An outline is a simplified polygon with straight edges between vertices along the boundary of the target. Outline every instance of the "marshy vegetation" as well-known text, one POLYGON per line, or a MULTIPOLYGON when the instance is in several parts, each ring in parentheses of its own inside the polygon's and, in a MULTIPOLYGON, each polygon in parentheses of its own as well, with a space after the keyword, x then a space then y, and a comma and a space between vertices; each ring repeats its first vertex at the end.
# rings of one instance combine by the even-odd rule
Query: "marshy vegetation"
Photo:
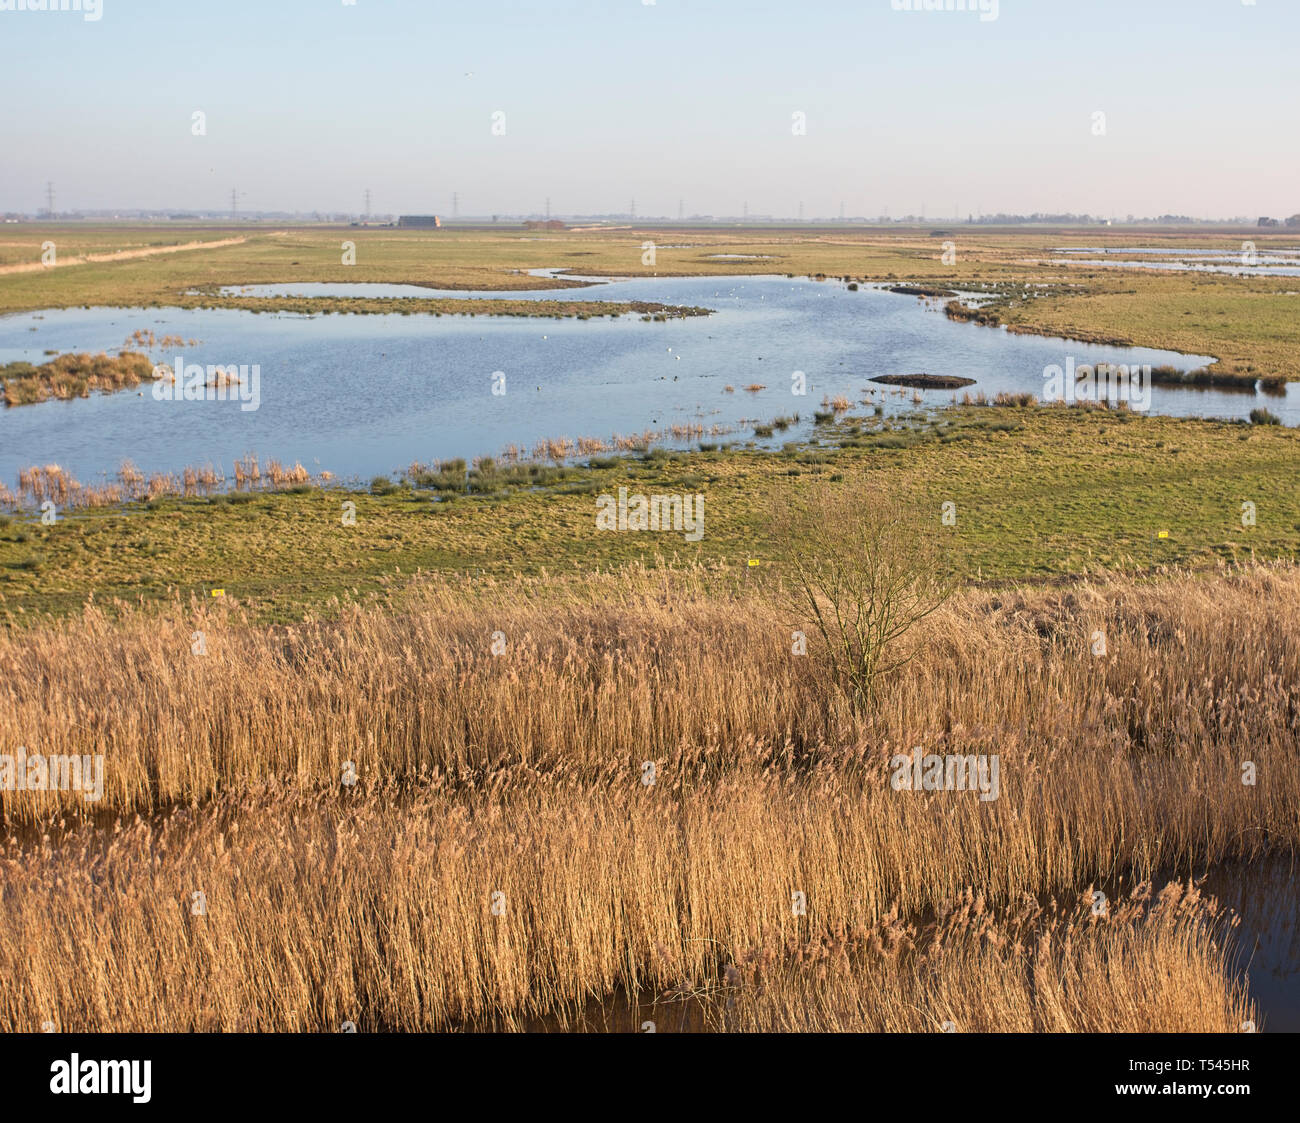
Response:
POLYGON ((1161 385, 1241 388, 1247 390, 1254 390, 1256 385, 1265 392, 1285 392, 1286 381, 1284 377, 1263 375, 1247 363, 1246 369, 1221 369, 1217 366, 1184 371, 1172 366, 1156 366, 1151 368, 1150 375, 1152 383, 1161 385))
POLYGON ((783 546, 773 538, 769 503, 823 479, 854 493, 878 488, 903 497, 937 521, 942 502, 953 501, 959 514, 945 545, 954 568, 978 582, 1085 576, 1119 567, 1132 571, 1300 556, 1300 495, 1293 486, 1298 431, 1280 425, 1181 421, 1082 404, 1047 406, 977 397, 969 407, 884 418, 875 406, 863 412, 818 411, 816 441, 772 452, 698 435, 698 452, 672 451, 655 445, 669 430, 598 440, 556 438, 533 450, 504 448, 468 487, 473 463, 444 474, 438 461, 352 489, 323 472, 304 483, 296 462, 261 460, 255 485, 239 490, 233 468, 199 465, 176 474, 144 473, 126 465, 115 479, 82 485, 62 468, 53 482, 42 465, 23 473, 32 483, 16 496, 0 485, 0 623, 28 627, 48 613, 77 613, 90 597, 105 608, 226 587, 261 618, 288 621, 327 609, 334 598, 391 598, 416 571, 491 573, 495 577, 612 567, 671 556, 726 566, 759 556, 777 562, 755 578, 779 571, 783 546), (592 535, 592 494, 623 486, 647 492, 707 492, 708 532, 697 545, 631 535, 592 535), (45 499, 66 488, 56 526, 40 524, 36 479, 44 479, 45 499), (358 526, 346 532, 340 527, 340 503, 354 502, 358 526), (1258 524, 1243 528, 1240 509, 1247 498, 1259 505, 1258 524), (413 482, 423 467, 439 479, 440 491, 413 482), (512 466, 529 464, 527 482, 512 466))
POLYGON ((428 1028, 556 1016, 593 996, 667 991, 717 994, 723 1027, 931 1029, 948 1018, 970 1029, 1228 1029, 1253 1016, 1222 933, 1185 889, 1115 901, 1110 915, 1039 914, 1027 898, 1074 899, 1097 882, 1194 873, 1219 860, 1295 851, 1300 841, 1300 775, 1295 768, 1300 647, 1300 571, 1275 565, 1150 585, 1116 577, 1067 590, 957 594, 894 642, 903 664, 882 677, 869 707, 830 686, 830 653, 810 628, 806 655, 793 654, 790 635, 804 623, 775 592, 706 568, 661 569, 534 580, 418 583, 399 612, 357 607, 287 628, 259 626, 227 599, 132 612, 115 623, 99 612, 0 639, 0 740, 44 753, 105 753, 106 786, 99 806, 71 793, 4 793, 0 1026, 181 1029, 428 1028), (983 803, 974 792, 893 790, 890 758, 914 745, 947 754, 1000 754, 1001 798, 983 803), (943 920, 928 937, 910 930, 936 911, 943 920), (898 996, 924 994, 915 1011, 899 1013, 898 996))
POLYGON ((644 320, 662 322, 670 319, 712 315, 712 310, 704 307, 671 305, 652 301, 511 300, 464 297, 345 297, 253 296, 233 293, 180 294, 171 304, 184 308, 238 309, 255 313, 318 315, 347 314, 374 314, 521 317, 586 320, 636 314, 644 320))
POLYGON ((110 392, 132 388, 144 382, 153 382, 155 366, 146 354, 124 350, 120 355, 77 353, 63 354, 43 364, 35 365, 25 362, 14 362, 0 366, 0 395, 8 407, 37 403, 52 399, 63 400, 88 397, 92 391, 110 392))
MULTIPOLYGON (((273 458, 262 464, 256 454, 250 453, 237 459, 231 477, 211 465, 189 466, 176 473, 161 472, 144 473, 130 460, 124 461, 118 471, 116 480, 86 485, 58 464, 36 465, 20 471, 16 494, 0 483, 0 507, 21 508, 38 506, 48 500, 62 510, 86 510, 121 507, 128 504, 152 503, 164 497, 195 498, 219 495, 227 490, 292 489, 304 487, 314 479, 299 461, 290 467, 273 458)), ((322 483, 331 477, 326 471, 322 483)))
MULTIPOLYGON (((1186 881, 1217 862, 1300 850, 1300 585, 1293 433, 1259 409, 1253 426, 1134 418, 1124 410, 1036 408, 1032 395, 974 395, 970 409, 884 420, 878 400, 825 399, 814 444, 761 455, 699 439, 722 429, 684 421, 672 436, 699 443, 693 454, 650 448, 655 435, 548 440, 492 458, 432 460, 358 491, 316 486, 305 468, 241 457, 230 478, 213 467, 150 476, 125 463, 115 482, 84 486, 55 464, 25 470, 0 522, 0 744, 38 754, 105 754, 105 793, 0 791, 0 1029, 213 1030, 587 1027, 625 995, 660 1000, 717 1030, 1232 1031, 1257 1018, 1227 920, 1186 881), (710 537, 696 552, 591 535, 591 492, 622 483, 708 492, 710 537), (891 761, 914 747, 958 757, 1000 756, 1001 795, 894 789, 891 761), (25 509, 48 499, 79 514, 47 528, 25 509), (846 537, 869 540, 874 526, 882 550, 830 552, 846 537), (1247 531, 1238 507, 1257 496, 1263 519, 1247 531), (1129 886, 1098 913, 1093 887, 1129 886), (357 524, 340 526, 339 502, 354 504, 357 524)), ((762 253, 825 278, 863 267, 933 300, 985 286, 991 305, 947 304, 948 315, 1024 330, 1175 346, 1236 339, 1245 320, 1262 325, 1254 355, 1223 354, 1242 381, 1296 375, 1290 306, 1260 280, 1213 291, 1203 277, 1089 278, 1041 289, 1020 258, 1040 235, 978 234, 958 267, 943 266, 921 236, 854 236, 838 249, 790 231, 707 236, 738 257, 695 264, 666 248, 661 270, 751 272, 762 253), (1181 315, 1219 302, 1222 323, 1181 315)), ((307 232, 277 244, 265 237, 142 270, 128 261, 0 283, 0 307, 55 307, 104 294, 167 302, 196 280, 304 277, 337 280, 335 235, 307 232)), ((636 232, 541 240, 393 235, 375 243, 376 281, 398 262, 442 287, 519 285, 511 269, 570 259, 592 273, 627 273, 640 250, 636 232)), ((117 388, 149 361, 70 356, 1 376, 18 403, 117 388)), ((467 311, 464 302, 364 301, 262 311, 467 311)), ((556 314, 537 302, 479 301, 490 314, 556 314)), ((781 416, 753 431, 771 437, 793 421, 781 416)))

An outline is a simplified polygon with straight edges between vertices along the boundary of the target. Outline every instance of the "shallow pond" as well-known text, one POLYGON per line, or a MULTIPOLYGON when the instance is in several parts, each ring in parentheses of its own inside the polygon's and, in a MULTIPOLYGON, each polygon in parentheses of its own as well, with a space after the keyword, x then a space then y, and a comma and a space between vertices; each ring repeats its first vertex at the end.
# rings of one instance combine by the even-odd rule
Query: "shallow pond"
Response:
MULTIPOLYGON (((714 315, 647 323, 636 315, 585 320, 412 314, 259 314, 235 309, 68 309, 0 318, 0 361, 43 362, 45 351, 116 351, 138 329, 198 340, 181 352, 187 363, 259 366, 258 409, 237 401, 156 401, 151 388, 0 410, 0 477, 12 485, 21 466, 56 462, 88 484, 114 475, 125 457, 150 472, 211 463, 230 472, 235 459, 251 451, 351 479, 387 474, 418 460, 498 454, 510 444, 529 450, 542 438, 608 437, 690 425, 704 428, 666 443, 686 447, 702 440, 751 440, 753 423, 799 413, 801 422, 763 445, 807 437, 824 395, 882 404, 888 416, 951 404, 962 392, 898 390, 869 383, 872 376, 919 372, 975 378, 970 393, 1042 392, 1048 364, 1109 362, 1201 367, 1208 357, 1069 342, 950 321, 941 303, 828 281, 749 277, 624 279, 591 287, 455 295, 490 299, 647 301, 710 307, 714 315), (808 393, 791 394, 794 371, 806 372, 808 393), (492 393, 495 371, 505 374, 505 394, 492 393)), ((1262 404, 1291 425, 1300 423, 1300 396, 1157 387, 1152 390, 1152 413, 1240 418, 1262 404)), ((251 292, 432 296, 442 293, 417 286, 291 285, 251 286, 251 292)), ((177 352, 157 349, 153 361, 173 363, 177 352)))
POLYGON ((1063 257, 1053 262, 1118 268, 1208 272, 1244 276, 1300 276, 1300 250, 1277 249, 1264 252, 1248 252, 1254 243, 1246 243, 1242 250, 1114 247, 1107 248, 1087 247, 1063 247, 1053 252, 1064 255, 1111 255, 1132 257, 1136 255, 1157 255, 1170 259, 1153 261, 1063 257))

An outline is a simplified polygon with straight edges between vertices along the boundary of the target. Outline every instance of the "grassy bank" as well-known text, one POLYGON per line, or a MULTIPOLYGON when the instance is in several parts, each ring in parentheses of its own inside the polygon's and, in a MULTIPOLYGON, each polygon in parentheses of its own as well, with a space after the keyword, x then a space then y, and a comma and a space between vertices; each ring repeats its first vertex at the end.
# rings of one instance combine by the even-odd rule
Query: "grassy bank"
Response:
POLYGON ((181 308, 238 309, 259 313, 288 313, 308 315, 337 314, 369 314, 497 316, 587 320, 595 318, 637 314, 644 319, 662 321, 668 319, 711 315, 711 309, 693 306, 678 306, 649 301, 554 301, 456 298, 382 297, 348 298, 274 296, 262 297, 237 294, 215 295, 181 295, 172 303, 181 308))
MULTIPOLYGON (((183 497, 65 512, 51 527, 32 514, 8 515, 0 526, 0 614, 11 626, 44 613, 77 611, 91 595, 100 603, 167 600, 220 588, 266 619, 291 620, 340 598, 393 595, 416 570, 490 575, 568 573, 663 557, 729 566, 758 582, 781 570, 781 552, 769 519, 773 501, 827 479, 851 492, 876 489, 903 496, 932 517, 955 571, 970 581, 1013 580, 1250 558, 1296 557, 1300 541, 1300 499, 1293 476, 1300 434, 1283 427, 1182 420, 1080 408, 956 408, 930 421, 891 426, 870 415, 823 428, 820 446, 769 453, 741 449, 581 458, 566 467, 539 465, 536 474, 429 473, 361 492, 305 485, 295 470, 278 474, 289 490, 183 497), (594 527, 597 495, 633 491, 705 495, 705 533, 698 543, 678 532, 601 533, 594 527), (941 524, 943 503, 954 503, 955 526, 941 524), (343 525, 344 502, 355 503, 355 526, 343 525), (1255 526, 1243 525, 1244 503, 1255 505, 1255 526)), ((108 494, 110 504, 150 486, 144 483, 108 494)))

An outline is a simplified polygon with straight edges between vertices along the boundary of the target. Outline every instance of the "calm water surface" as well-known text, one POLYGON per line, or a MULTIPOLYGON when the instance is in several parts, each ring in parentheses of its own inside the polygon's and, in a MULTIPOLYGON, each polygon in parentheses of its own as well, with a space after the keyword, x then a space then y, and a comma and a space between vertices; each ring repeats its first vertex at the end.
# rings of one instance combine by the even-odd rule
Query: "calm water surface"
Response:
MULTIPOLYGON (((949 321, 938 303, 835 282, 748 277, 627 279, 591 287, 467 294, 486 299, 643 300, 714 308, 712 316, 647 324, 638 316, 577 320, 387 314, 301 315, 201 309, 70 309, 0 318, 0 361, 43 361, 45 352, 116 350, 139 328, 199 341, 182 352, 188 363, 260 365, 260 407, 244 412, 236 401, 155 402, 150 388, 0 411, 0 477, 12 484, 20 467, 56 462, 86 482, 113 476, 126 457, 148 472, 211 463, 228 471, 248 451, 365 481, 421 460, 498 454, 509 443, 530 449, 541 438, 634 434, 684 424, 733 427, 730 439, 749 440, 751 424, 798 412, 803 420, 769 445, 810 435, 813 412, 826 394, 861 401, 874 375, 923 372, 975 378, 974 392, 1042 391, 1044 366, 1065 361, 1168 364, 1187 370, 1207 364, 1209 357, 1076 343, 949 321), (793 371, 806 372, 808 395, 791 395, 793 371), (490 392, 497 370, 507 378, 503 397, 490 392)), ((1290 425, 1300 424, 1300 394, 1269 396, 1227 391, 1154 388, 1153 413, 1240 418, 1263 404, 1290 425)), ((443 294, 417 285, 250 286, 250 292, 433 296, 443 294)), ((912 394, 872 387, 889 415, 915 411, 912 394)), ((945 406, 961 395, 937 390, 923 394, 923 409, 945 406)), ((157 349, 153 360, 173 362, 176 351, 157 349)))
POLYGON ((1300 1033, 1300 866, 1294 858, 1277 856, 1248 863, 1232 863, 1215 867, 1207 876, 1203 890, 1237 913, 1242 920, 1234 935, 1241 961, 1249 976, 1251 994, 1260 1007, 1266 1032, 1300 1033))
POLYGON ((1053 251, 1059 254, 1078 255, 1158 255, 1172 259, 1159 261, 1064 258, 1055 259, 1057 264, 1066 262, 1115 268, 1210 272, 1243 276, 1300 276, 1300 249, 1270 249, 1266 254, 1257 250, 1247 264, 1245 250, 1111 247, 1063 247, 1053 251))

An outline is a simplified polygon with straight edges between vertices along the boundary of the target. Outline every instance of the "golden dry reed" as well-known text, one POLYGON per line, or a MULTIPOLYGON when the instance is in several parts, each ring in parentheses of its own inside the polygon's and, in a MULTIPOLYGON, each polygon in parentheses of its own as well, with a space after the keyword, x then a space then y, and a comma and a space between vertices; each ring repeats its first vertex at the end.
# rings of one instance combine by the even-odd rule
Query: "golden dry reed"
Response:
POLYGON ((998 919, 970 892, 922 934, 892 917, 873 931, 824 937, 784 955, 752 951, 723 971, 721 984, 704 1008, 703 1029, 791 1032, 1078 1032, 1097 1033, 1176 1032, 1241 1032, 1246 1024, 1258 1025, 1258 1013, 1242 981, 1228 982, 1238 963, 1222 942, 1225 931, 1233 926, 1192 886, 1171 882, 1156 896, 1144 882, 1108 916, 1094 915, 1090 893, 1074 911, 1045 910, 1032 898, 998 919))
MULTIPOLYGON (((735 584, 704 570, 653 570, 578 578, 422 584, 395 610, 341 606, 336 618, 283 628, 253 627, 236 606, 208 603, 83 617, 0 637, 0 753, 104 754, 106 788, 98 804, 78 792, 0 792, 8 837, 0 880, 0 1028, 140 1028, 420 1028, 553 1015, 596 995, 714 986, 728 967, 743 976, 749 954, 836 939, 961 900, 972 886, 999 913, 1035 896, 1286 848, 1300 841, 1297 686, 1300 676, 1300 570, 1279 565, 1147 585, 1120 579, 1059 591, 961 594, 909 636, 915 656, 859 711, 834 695, 811 629, 807 655, 796 655, 779 591, 735 584), (915 746, 936 754, 998 754, 1001 783, 996 801, 970 791, 894 791, 890 758, 915 746)), ((1007 1028, 1218 1028, 1243 1014, 1245 999, 1206 928, 1134 915, 1046 955, 949 934, 956 974, 933 994, 950 995, 987 954, 1001 975, 989 1004, 963 1008, 969 1023, 1007 1028), (1017 978, 1037 964, 1093 983, 1129 1008, 1108 1018, 1034 986, 1031 1007, 1017 978), (1182 1000, 1153 983, 1178 964, 1182 1000)), ((828 994, 800 975, 779 983, 736 1025, 929 1027, 937 997, 910 1023, 883 1007, 918 981, 906 973, 828 994)))
POLYGON ((657 993, 625 994, 560 1010, 542 1020, 495 1015, 483 1028, 595 1032, 706 1031, 907 1033, 912 1032, 1146 1032, 1157 1026, 1168 1032, 1242 1032, 1260 1027, 1258 1009, 1248 997, 1244 981, 1228 981, 1241 963, 1223 939, 1239 922, 1190 883, 1169 882, 1158 895, 1144 882, 1103 915, 1094 910, 1091 892, 1072 908, 1026 898, 999 918, 970 890, 919 929, 891 914, 876 925, 744 952, 705 986, 678 985, 657 993))
MULTIPOLYGON (((228 481, 222 472, 211 465, 184 467, 180 473, 154 473, 147 476, 130 460, 124 460, 119 469, 117 482, 87 485, 82 483, 59 465, 31 466, 19 471, 17 493, 12 493, 0 482, 0 508, 34 507, 49 499, 61 508, 82 509, 119 506, 131 502, 149 501, 168 496, 208 496, 227 490, 228 481)), ((240 489, 259 487, 278 489, 301 486, 312 482, 311 474, 298 462, 291 468, 276 460, 270 460, 264 468, 259 465, 256 455, 251 453, 235 463, 235 488, 240 489)))
POLYGON ((517 1029, 615 991, 709 995, 724 987, 739 1009, 720 1008, 721 1028, 931 1030, 950 1018, 964 1030, 1226 1030, 1256 1016, 1208 917, 1186 909, 1152 919, 1131 908, 1068 923, 994 922, 967 893, 952 921, 926 941, 910 936, 893 909, 873 906, 868 844, 859 843, 831 784, 792 789, 750 777, 674 797, 647 791, 597 795, 584 785, 494 777, 468 795, 433 781, 411 796, 382 787, 354 795, 272 790, 108 832, 83 827, 71 836, 26 847, 13 843, 0 856, 0 1028, 12 1032, 53 1022, 58 1030, 336 1030, 350 1020, 363 1029, 429 1030, 474 1023, 517 1029), (792 910, 790 885, 806 885, 806 912, 792 910))

